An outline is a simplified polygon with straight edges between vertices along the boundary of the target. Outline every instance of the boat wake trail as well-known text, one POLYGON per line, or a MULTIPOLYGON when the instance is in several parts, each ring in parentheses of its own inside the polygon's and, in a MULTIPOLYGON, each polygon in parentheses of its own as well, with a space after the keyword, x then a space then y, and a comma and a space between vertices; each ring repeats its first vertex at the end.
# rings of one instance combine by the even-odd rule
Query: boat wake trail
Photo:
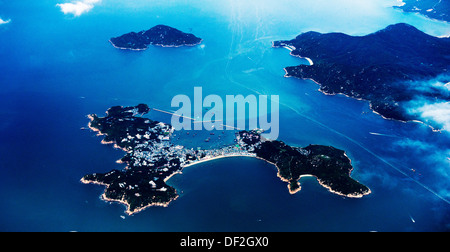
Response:
POLYGON ((385 159, 376 154, 372 151, 364 146, 359 142, 340 132, 304 114, 292 107, 286 104, 280 103, 279 104, 286 107, 290 109, 300 116, 319 125, 328 130, 344 138, 358 146, 374 157, 386 164, 388 166, 417 184, 437 197, 442 200, 446 203, 450 205, 450 201, 445 198, 434 191, 424 184, 417 180, 412 177, 400 169, 395 166, 385 159))
MULTIPOLYGON (((234 57, 247 53, 245 51, 240 49, 243 38, 243 26, 242 16, 243 12, 239 1, 233 1, 231 11, 230 29, 232 30, 232 39, 229 50, 228 59, 225 70, 225 77, 232 83, 248 90, 258 95, 262 95, 264 92, 253 89, 244 84, 240 83, 234 79, 231 72, 230 65, 234 57)), ((310 121, 346 139, 362 149, 392 169, 414 182, 418 185, 446 203, 450 205, 450 201, 431 189, 426 185, 409 175, 385 159, 372 151, 356 140, 330 127, 303 113, 290 105, 278 101, 278 104, 291 110, 301 117, 310 121)), ((256 34, 255 35, 255 41, 259 40, 258 36, 265 36, 262 25, 258 25, 256 34)), ((368 133, 372 135, 399 138, 399 136, 370 132, 368 133)), ((310 62, 311 66, 314 63, 310 62)), ((259 15, 257 10, 257 14, 259 15)))
POLYGON ((383 136, 395 138, 400 138, 400 136, 386 134, 380 133, 369 132, 369 134, 377 136, 383 136))

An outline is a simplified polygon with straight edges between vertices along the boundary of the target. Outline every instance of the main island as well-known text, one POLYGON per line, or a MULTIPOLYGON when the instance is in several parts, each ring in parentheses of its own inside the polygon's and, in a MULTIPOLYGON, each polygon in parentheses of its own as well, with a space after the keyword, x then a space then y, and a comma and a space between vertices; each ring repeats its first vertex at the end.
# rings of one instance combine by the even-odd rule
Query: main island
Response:
POLYGON ((181 173, 184 168, 202 162, 218 158, 244 156, 262 159, 276 166, 279 178, 288 183, 289 192, 293 194, 301 189, 299 180, 302 176, 309 175, 316 177, 320 184, 333 193, 347 197, 359 198, 371 193, 369 188, 350 177, 353 168, 350 160, 344 151, 329 146, 311 145, 304 148, 290 146, 280 141, 270 141, 261 137, 261 130, 243 131, 236 132, 234 143, 221 148, 207 150, 187 148, 176 144, 170 139, 175 130, 171 125, 149 119, 143 116, 151 111, 148 105, 140 104, 136 106, 127 107, 117 106, 108 109, 105 117, 100 117, 94 114, 89 115, 89 128, 103 137, 102 144, 112 144, 126 153, 118 162, 126 164, 126 168, 122 170, 113 170, 107 173, 95 173, 86 175, 81 179, 81 183, 102 185, 107 187, 101 197, 105 201, 119 202, 127 206, 126 213, 131 215, 151 206, 166 206, 178 197, 177 190, 165 183, 174 175, 181 173))
POLYGON ((111 38, 110 43, 115 47, 120 49, 133 50, 138 51, 145 50, 151 45, 165 47, 170 47, 193 46, 200 44, 203 40, 190 33, 185 33, 179 30, 169 26, 163 25, 157 25, 148 30, 139 32, 131 32, 118 37, 111 38))

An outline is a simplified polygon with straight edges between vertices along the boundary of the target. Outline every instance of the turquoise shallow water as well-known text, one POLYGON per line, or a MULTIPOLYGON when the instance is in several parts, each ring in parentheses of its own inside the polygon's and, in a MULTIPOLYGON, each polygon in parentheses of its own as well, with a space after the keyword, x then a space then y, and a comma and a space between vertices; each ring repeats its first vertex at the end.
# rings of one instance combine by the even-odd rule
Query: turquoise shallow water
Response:
MULTIPOLYGON (((324 32, 340 31, 355 35, 364 35, 398 22, 407 22, 436 36, 450 34, 450 26, 412 14, 404 14, 389 7, 389 1, 361 1, 357 4, 347 1, 303 1, 299 3, 262 1, 258 4, 252 1, 134 1, 104 0, 94 6, 92 10, 77 17, 63 14, 56 5, 59 1, 52 0, 38 1, 0 1, 0 17, 11 22, 0 26, 0 88, 0 195, 2 199, 0 214, 0 230, 21 231, 256 231, 448 231, 450 223, 449 164, 450 137, 449 133, 434 133, 428 127, 415 123, 403 123, 385 120, 370 112, 367 103, 340 96, 326 96, 316 91, 318 87, 314 82, 283 78, 283 67, 306 62, 290 56, 288 50, 271 48, 271 41, 292 38, 302 32, 313 30, 324 32), (354 166, 353 177, 370 187, 373 193, 362 199, 346 199, 329 193, 312 178, 301 179, 302 191, 293 196, 289 194, 286 185, 277 178, 275 168, 263 161, 246 158, 223 159, 187 168, 182 175, 175 176, 168 182, 181 192, 181 196, 167 208, 152 208, 133 216, 122 219, 124 207, 118 204, 109 204, 100 200, 101 187, 81 184, 79 180, 84 174, 124 168, 113 162, 123 156, 122 152, 102 144, 92 132, 79 130, 89 122, 85 115, 92 113, 103 114, 110 106, 146 103, 153 107, 169 110, 172 97, 178 94, 193 95, 193 86, 202 86, 204 94, 235 95, 263 94, 280 96, 280 140, 296 146, 312 144, 332 145, 346 151, 354 166), (107 39, 127 32, 147 29, 158 24, 166 24, 195 34, 204 39, 204 46, 189 48, 150 48, 144 52, 131 52, 114 49, 107 39)), ((186 144, 206 146, 201 137, 186 140, 186 144)), ((155 119, 169 122, 167 117, 152 111, 149 116, 155 119)), ((213 139, 211 145, 222 143, 213 139)))

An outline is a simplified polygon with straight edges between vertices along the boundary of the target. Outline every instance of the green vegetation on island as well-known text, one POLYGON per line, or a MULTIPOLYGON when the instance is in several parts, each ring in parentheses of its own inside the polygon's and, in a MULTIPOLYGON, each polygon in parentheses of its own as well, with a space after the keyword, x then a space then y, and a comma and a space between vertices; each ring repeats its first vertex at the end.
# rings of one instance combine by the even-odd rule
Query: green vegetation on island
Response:
MULTIPOLYGON (((306 32, 289 41, 273 41, 273 47, 285 47, 291 50, 290 55, 307 58, 314 64, 285 67, 286 77, 294 77, 302 79, 311 79, 320 85, 320 91, 328 95, 341 94, 357 99, 367 100, 370 104, 371 109, 386 118, 403 121, 424 120, 421 115, 411 108, 412 104, 427 102, 432 103, 444 103, 450 101, 449 89, 444 84, 448 82, 448 75, 450 67, 450 38, 440 38, 429 35, 408 24, 399 23, 365 36, 352 36, 341 33, 330 33, 306 32), (441 87, 435 83, 443 83, 441 87)), ((431 125, 435 127, 440 125, 431 125)))
POLYGON ((289 189, 291 193, 297 192, 300 188, 298 181, 302 175, 311 175, 317 177, 320 183, 334 193, 350 197, 361 197, 370 193, 370 189, 349 177, 353 167, 344 152, 329 146, 311 145, 305 148, 291 147, 280 141, 268 141, 262 138, 260 131, 243 131, 236 133, 235 143, 221 148, 209 150, 196 150, 177 145, 169 141, 174 131, 173 126, 142 117, 151 110, 147 105, 141 104, 134 107, 124 107, 116 106, 108 109, 104 118, 93 114, 88 116, 90 119, 89 128, 103 136, 102 144, 113 144, 127 153, 118 161, 127 165, 124 170, 113 170, 107 173, 95 173, 84 176, 80 181, 86 184, 97 184, 107 187, 102 195, 102 200, 118 202, 127 205, 126 214, 136 213, 150 206, 167 206, 170 202, 178 197, 176 189, 166 184, 167 180, 175 174, 179 173, 187 166, 217 158, 241 156, 257 157, 273 164, 279 169, 279 178, 289 183, 289 189))
POLYGON ((143 50, 147 49, 149 45, 154 45, 156 46, 169 47, 192 46, 200 44, 203 40, 190 33, 185 33, 177 29, 164 25, 158 25, 148 30, 135 33, 137 32, 131 32, 115 38, 111 38, 110 41, 115 47, 120 49, 139 50, 143 50))
POLYGON ((334 193, 349 197, 361 197, 370 193, 370 189, 350 177, 351 172, 353 168, 350 160, 343 151, 330 146, 312 145, 304 148, 292 147, 280 141, 264 141, 260 135, 254 131, 245 131, 239 133, 240 137, 244 143, 245 147, 262 159, 274 164, 278 169, 278 176, 284 181, 289 182, 289 189, 291 193, 295 193, 301 188, 298 182, 302 176, 309 175, 316 177, 321 185, 325 186, 334 193))

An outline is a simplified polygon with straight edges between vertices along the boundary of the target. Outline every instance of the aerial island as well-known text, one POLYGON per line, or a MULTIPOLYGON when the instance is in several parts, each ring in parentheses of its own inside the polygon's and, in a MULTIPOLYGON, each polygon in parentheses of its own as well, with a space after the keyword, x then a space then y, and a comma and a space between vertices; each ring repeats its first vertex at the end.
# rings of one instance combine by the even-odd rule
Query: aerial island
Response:
POLYGON ((333 33, 323 34, 316 32, 306 32, 291 40, 273 42, 273 47, 283 47, 288 48, 293 56, 306 58, 310 61, 310 65, 285 67, 286 77, 295 77, 303 79, 311 79, 320 86, 320 91, 328 95, 341 94, 357 99, 369 101, 371 109, 385 118, 403 121, 421 121, 420 115, 408 111, 408 107, 415 98, 433 102, 439 101, 446 102, 450 101, 448 87, 435 85, 438 82, 449 83, 448 75, 450 67, 450 38, 442 38, 431 36, 410 25, 401 23, 389 26, 375 33, 364 36, 351 36, 341 33, 333 33))
POLYGON ((197 37, 194 35, 189 33, 185 33, 177 29, 164 25, 158 25, 146 31, 137 32, 131 32, 118 37, 112 38, 110 40, 111 44, 115 47, 120 49, 135 50, 145 50, 151 45, 165 47, 195 46, 201 43, 202 39, 197 37))
POLYGON ((398 8, 406 12, 419 13, 430 18, 442 21, 450 22, 450 1, 444 0, 401 0, 401 4, 399 6, 395 6, 395 8, 398 8))
POLYGON ((301 189, 299 179, 306 175, 315 176, 321 185, 333 193, 347 197, 359 198, 371 193, 369 188, 350 177, 353 168, 351 162, 344 151, 328 146, 313 145, 303 148, 290 146, 280 141, 269 141, 261 136, 261 130, 243 131, 236 132, 235 142, 222 148, 207 150, 187 148, 180 145, 176 145, 171 139, 174 129, 171 125, 149 119, 143 116, 152 110, 146 105, 141 104, 136 106, 128 107, 116 106, 108 109, 105 117, 100 117, 94 114, 89 115, 89 128, 103 136, 102 144, 111 144, 127 153, 117 162, 127 164, 123 170, 113 170, 107 173, 95 173, 86 175, 81 179, 81 183, 102 185, 107 187, 101 197, 105 201, 119 202, 127 206, 126 213, 131 215, 151 206, 166 206, 178 197, 177 190, 165 183, 174 175, 181 173, 184 168, 198 163, 220 158, 243 156, 257 158, 267 161, 277 167, 279 177, 288 184, 289 191, 293 194, 301 189))

